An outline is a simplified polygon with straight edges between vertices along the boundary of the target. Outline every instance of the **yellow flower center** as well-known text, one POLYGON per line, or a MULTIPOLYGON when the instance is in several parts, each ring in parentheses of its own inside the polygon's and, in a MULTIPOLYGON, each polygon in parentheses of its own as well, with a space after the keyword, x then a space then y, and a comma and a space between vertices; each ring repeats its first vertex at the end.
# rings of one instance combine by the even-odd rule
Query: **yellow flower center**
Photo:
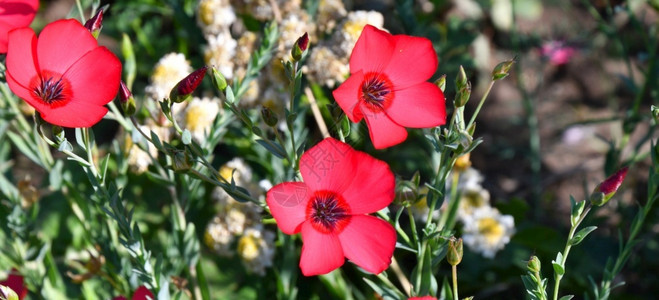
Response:
POLYGON ((202 105, 196 105, 198 106, 189 107, 186 112, 185 117, 186 122, 186 126, 190 131, 195 132, 202 130, 210 125, 207 121, 208 118, 204 116, 207 112, 202 105))
POLYGON ((213 9, 211 1, 203 1, 200 3, 199 10, 199 15, 201 20, 204 24, 209 25, 213 23, 214 15, 213 9))
POLYGON ((239 240, 238 245, 238 253, 243 259, 247 261, 251 261, 255 259, 259 256, 259 249, 258 245, 260 240, 252 235, 245 235, 239 240))
POLYGON ((492 245, 497 243, 504 235, 504 228, 495 218, 487 217, 480 220, 478 224, 478 229, 480 233, 484 236, 488 244, 492 245))
POLYGON ((226 166, 222 166, 219 171, 221 177, 230 182, 231 181, 233 169, 225 165, 226 166))

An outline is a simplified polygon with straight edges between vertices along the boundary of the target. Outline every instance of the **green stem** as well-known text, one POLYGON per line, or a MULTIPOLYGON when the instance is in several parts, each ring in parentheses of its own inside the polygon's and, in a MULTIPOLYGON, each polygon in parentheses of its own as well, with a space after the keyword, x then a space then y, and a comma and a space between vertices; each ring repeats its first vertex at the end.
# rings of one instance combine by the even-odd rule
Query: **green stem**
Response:
POLYGON ((470 128, 474 122, 490 92, 495 82, 496 81, 491 81, 481 99, 469 122, 466 127, 466 128, 470 128))
POLYGON ((131 130, 131 126, 129 122, 126 119, 120 112, 114 102, 114 101, 111 102, 107 104, 112 112, 114 119, 118 122, 127 130, 131 130))
POLYGON ((83 10, 80 0, 76 0, 76 4, 80 17, 82 25, 83 24, 86 22, 83 10))
POLYGON ((452 276, 453 292, 453 296, 454 300, 458 300, 459 299, 458 294, 457 275, 457 265, 452 265, 452 276))
MULTIPOLYGON (((563 257, 560 263, 561 267, 565 272, 565 265, 570 251, 572 246, 571 242, 577 229, 580 224, 585 218, 593 206, 588 201, 586 208, 571 228, 568 237, 563 253, 563 257)), ((563 276, 555 273, 555 283, 553 293, 553 300, 557 300, 559 291, 560 283, 563 276)))

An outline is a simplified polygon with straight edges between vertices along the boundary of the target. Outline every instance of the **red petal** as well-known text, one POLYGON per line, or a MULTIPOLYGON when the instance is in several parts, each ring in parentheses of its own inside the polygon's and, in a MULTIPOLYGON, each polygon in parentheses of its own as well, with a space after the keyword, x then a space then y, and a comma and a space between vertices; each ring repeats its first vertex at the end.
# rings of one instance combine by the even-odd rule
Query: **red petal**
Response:
POLYGON ((97 42, 86 28, 76 20, 72 19, 56 21, 46 25, 39 35, 37 50, 39 66, 41 70, 47 70, 62 74, 86 53, 98 47, 97 42))
POLYGON ((72 98, 71 102, 85 102, 91 104, 104 105, 113 100, 117 93, 119 88, 121 73, 121 63, 114 54, 104 47, 98 47, 93 50, 85 54, 68 69, 63 75, 71 84, 72 98))
POLYGON ((344 255, 339 240, 335 234, 324 234, 319 232, 314 229, 310 222, 304 222, 301 227, 303 244, 300 261, 299 265, 303 274, 307 276, 319 275, 328 273, 340 267, 344 262, 344 255))
POLYGON ((435 84, 427 82, 421 82, 421 83, 402 90, 397 90, 395 95, 391 102, 390 106, 386 109, 386 114, 396 123, 405 127, 420 128, 424 128, 433 127, 445 124, 446 120, 445 98, 442 92, 435 84))
POLYGON ((366 25, 363 29, 361 34, 352 52, 350 59, 350 73, 355 73, 361 70, 365 73, 372 72, 379 72, 385 69, 391 59, 394 46, 394 41, 392 35, 384 31, 378 29, 370 25, 366 25))
POLYGON ((30 81, 38 74, 37 70, 38 66, 34 54, 36 53, 37 43, 37 39, 34 32, 31 28, 20 28, 10 32, 8 37, 9 45, 6 60, 7 74, 12 77, 16 82, 24 88, 28 88, 30 81))
POLYGON ((345 177, 351 178, 351 185, 341 194, 351 209, 351 214, 365 214, 375 212, 389 205, 394 200, 395 184, 394 176, 387 163, 376 159, 363 152, 355 151, 352 162, 357 166, 350 175, 345 177))
POLYGON ((8 85, 14 94, 15 94, 21 98, 38 111, 43 113, 44 112, 48 112, 50 109, 41 99, 37 98, 32 94, 30 90, 27 89, 16 81, 10 74, 7 74, 7 81, 8 85))
POLYGON ((345 256, 351 261, 362 268, 371 273, 378 274, 387 269, 391 262, 392 257, 396 242, 396 234, 392 225, 387 222, 372 216, 362 215, 355 215, 351 217, 351 221, 338 236, 345 256))
POLYGON ((286 234, 297 234, 300 230, 300 225, 305 221, 307 204, 312 194, 305 183, 297 182, 286 182, 276 185, 267 192, 266 201, 271 213, 277 222, 278 227, 286 234))
POLYGON ((27 26, 31 23, 35 16, 39 6, 39 0, 9 0, 0 2, 0 17, 2 21, 12 25, 14 29, 17 28, 27 26))
POLYGON ((420 37, 416 37, 405 35, 396 35, 392 37, 395 44, 393 52, 389 62, 384 72, 394 84, 396 90, 403 89, 427 80, 435 73, 438 63, 437 55, 429 39, 420 37))
POLYGON ((325 190, 331 191, 340 194, 352 184, 353 178, 348 174, 354 174, 355 164, 353 157, 355 151, 348 145, 332 138, 326 138, 303 154, 300 160, 300 171, 305 183, 312 191, 325 190))
POLYGON ((74 128, 78 128, 91 127, 97 123, 107 114, 108 110, 106 107, 79 101, 72 101, 61 107, 49 107, 45 110, 41 111, 41 116, 46 122, 63 127, 74 128))
POLYGON ((132 300, 140 300, 155 299, 154 296, 151 291, 150 291, 144 286, 140 286, 135 292, 132 298, 132 300), (147 297, 148 295, 148 299, 147 297))
POLYGON ((0 21, 0 54, 2 54, 7 53, 8 47, 7 39, 8 37, 8 32, 15 28, 15 27, 2 21, 0 21))
POLYGON ((0 284, 8 287, 12 290, 18 295, 19 299, 24 299, 27 295, 28 291, 24 283, 24 278, 20 275, 16 275, 18 272, 13 268, 12 271, 6 280, 0 282, 0 284))
POLYGON ((359 95, 362 83, 364 79, 364 72, 359 71, 354 73, 336 89, 332 93, 336 101, 351 121, 357 123, 363 118, 363 115, 359 109, 359 95))
POLYGON ((362 108, 362 112, 366 112, 365 117, 369 130, 370 137, 373 144, 376 149, 382 149, 399 144, 407 138, 407 132, 405 128, 395 123, 384 113, 374 113, 366 107, 362 108))

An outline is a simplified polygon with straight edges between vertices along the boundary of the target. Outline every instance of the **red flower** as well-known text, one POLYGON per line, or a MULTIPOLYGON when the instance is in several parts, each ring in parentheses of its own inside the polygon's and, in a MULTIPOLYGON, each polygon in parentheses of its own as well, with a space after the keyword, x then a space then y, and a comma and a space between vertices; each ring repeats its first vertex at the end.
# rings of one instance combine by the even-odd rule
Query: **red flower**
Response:
POLYGON ((7 279, 0 282, 0 284, 8 287, 12 290, 18 295, 19 299, 23 299, 27 296, 28 291, 24 283, 24 279, 21 275, 17 275, 18 271, 12 268, 12 271, 7 279))
MULTIPOLYGON (((144 286, 140 286, 135 292, 132 297, 131 299, 134 300, 147 300, 151 299, 151 300, 155 299, 155 298, 151 291, 150 291, 144 286)), ((117 296, 119 297, 114 297, 113 300, 126 300, 126 298, 122 296, 117 296)))
POLYGON ((437 56, 430 41, 424 38, 401 35, 392 35, 367 24, 354 48, 350 58, 350 77, 332 93, 334 98, 352 122, 358 122, 364 117, 370 130, 370 136, 375 148, 380 149, 401 143, 406 139, 407 133, 404 127, 419 128, 435 127, 445 123, 446 116, 444 95, 436 85, 426 81, 434 74, 438 64, 437 56))
POLYGON ((345 257, 368 272, 379 273, 383 271, 389 266, 396 242, 396 234, 394 228, 387 222, 367 214, 378 211, 393 201, 395 184, 394 177, 387 164, 332 138, 327 138, 303 154, 300 161, 300 172, 305 182, 285 182, 277 185, 268 191, 266 201, 280 229, 287 234, 295 234, 301 232, 303 243, 300 264, 301 271, 306 276, 325 274, 341 266, 345 257))
POLYGON ((12 91, 36 109, 46 122, 65 127, 89 127, 100 121, 107 112, 105 105, 113 99, 118 91, 121 73, 121 63, 114 54, 104 47, 98 46, 97 41, 85 27, 76 20, 60 20, 46 25, 37 39, 31 28, 15 29, 9 33, 9 47, 6 60, 7 68, 7 81, 12 91))
POLYGON ((9 32, 13 29, 28 26, 34 18, 39 6, 39 0, 9 0, 0 2, 0 53, 7 53, 7 37, 9 32))

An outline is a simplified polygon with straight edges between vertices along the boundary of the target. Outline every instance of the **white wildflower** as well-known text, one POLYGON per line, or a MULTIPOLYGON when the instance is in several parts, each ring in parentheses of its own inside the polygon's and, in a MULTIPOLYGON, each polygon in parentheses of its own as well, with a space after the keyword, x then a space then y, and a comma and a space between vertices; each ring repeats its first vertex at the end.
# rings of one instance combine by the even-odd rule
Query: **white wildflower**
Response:
POLYGON ((215 66, 226 79, 232 79, 234 66, 233 59, 236 53, 237 42, 228 31, 224 31, 217 34, 206 36, 208 44, 204 49, 204 59, 207 65, 215 66))
POLYGON ((182 53, 169 53, 161 58, 155 66, 150 79, 151 83, 146 88, 146 93, 153 99, 159 101, 169 96, 170 91, 177 83, 188 75, 193 71, 191 66, 182 53))
POLYGON ((183 126, 191 132, 194 139, 200 142, 205 140, 214 121, 218 114, 220 109, 219 105, 220 101, 219 99, 202 98, 194 97, 188 104, 182 115, 183 119, 181 122, 183 126))
POLYGON ((272 266, 274 255, 274 240, 275 236, 273 232, 256 228, 248 228, 238 242, 238 253, 248 272, 254 273, 262 276, 265 275, 265 268, 272 266))
POLYGON ((200 0, 197 9, 197 20, 200 27, 205 34, 217 34, 227 30, 232 23, 236 20, 236 15, 233 8, 228 0, 200 0))
POLYGON ((515 230, 513 217, 509 215, 503 215, 496 209, 489 206, 486 206, 475 209, 469 218, 464 220, 463 236, 462 237, 465 245, 475 252, 482 254, 484 257, 491 258, 508 243, 515 230))

